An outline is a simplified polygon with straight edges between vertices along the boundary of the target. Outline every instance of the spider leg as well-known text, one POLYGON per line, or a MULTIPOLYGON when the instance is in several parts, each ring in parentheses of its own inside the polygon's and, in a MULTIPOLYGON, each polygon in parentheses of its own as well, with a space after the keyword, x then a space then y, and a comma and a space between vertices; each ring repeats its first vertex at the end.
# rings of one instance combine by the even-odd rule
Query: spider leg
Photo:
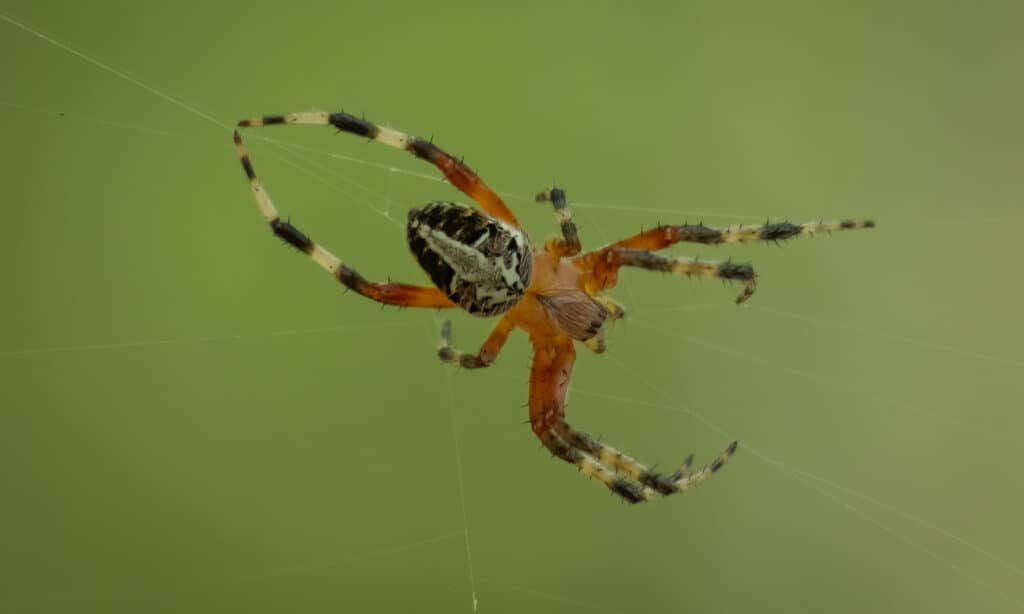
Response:
POLYGON ((730 262, 704 261, 696 258, 676 257, 665 257, 648 251, 616 248, 592 252, 579 257, 574 261, 581 274, 581 281, 588 292, 595 293, 614 286, 617 282, 619 267, 629 266, 693 277, 719 278, 724 280, 744 282, 744 290, 736 299, 737 304, 744 302, 752 295, 756 288, 757 275, 749 264, 737 264, 730 262))
POLYGON ((601 354, 605 352, 607 348, 605 337, 605 331, 602 327, 596 334, 583 342, 586 347, 594 353, 601 354))
POLYGON ((417 157, 433 164, 442 172, 449 182, 476 202, 488 214, 519 228, 518 221, 499 196, 495 193, 467 166, 429 141, 388 128, 376 125, 366 120, 345 113, 301 112, 274 116, 268 116, 240 121, 239 127, 255 127, 282 124, 330 125, 342 131, 365 137, 383 144, 407 151, 417 157))
POLYGON ((457 363, 464 368, 473 369, 488 367, 492 364, 507 340, 510 333, 515 326, 509 318, 504 317, 499 322, 482 346, 476 355, 468 354, 451 347, 451 321, 445 321, 441 330, 441 336, 438 349, 438 356, 444 363, 457 363))
POLYGON ((634 458, 610 446, 602 444, 586 434, 575 430, 565 422, 559 432, 565 440, 575 447, 586 452, 604 465, 644 486, 647 490, 651 490, 665 496, 687 490, 708 479, 724 465, 736 451, 738 443, 734 441, 710 464, 693 473, 688 472, 693 459, 691 454, 679 469, 670 476, 656 472, 634 458))
POLYGON ((368 298, 384 304, 412 307, 449 308, 455 306, 440 289, 393 283, 373 283, 366 280, 354 270, 346 265, 336 256, 312 240, 288 221, 283 221, 255 172, 239 133, 235 131, 234 138, 237 152, 248 179, 250 187, 260 212, 269 223, 273 233, 290 245, 307 255, 320 266, 329 272, 347 287, 368 298))
POLYGON ((844 220, 840 221, 824 221, 795 224, 787 222, 769 223, 762 225, 737 225, 720 228, 707 227, 702 224, 692 225, 661 225, 615 243, 602 249, 630 249, 655 251, 666 248, 679 242, 690 242, 708 244, 726 244, 765 241, 777 242, 804 235, 811 236, 841 230, 875 228, 875 223, 870 220, 861 221, 844 220))
POLYGON ((529 404, 531 428, 540 440, 555 456, 575 465, 583 475, 597 479, 615 494, 632 503, 644 502, 659 496, 666 496, 687 490, 707 480, 725 464, 736 450, 737 445, 735 441, 709 465, 693 473, 688 472, 692 456, 685 462, 682 468, 671 475, 664 475, 655 472, 635 459, 572 428, 565 420, 565 398, 575 356, 572 340, 567 337, 534 339, 535 356, 532 369, 529 404))
POLYGON ((551 202, 562 233, 562 239, 551 239, 545 243, 545 250, 558 258, 575 256, 580 253, 581 247, 576 226, 572 218, 572 214, 567 205, 565 190, 554 187, 536 195, 535 200, 539 202, 551 202))
POLYGON ((608 315, 608 319, 613 320, 619 320, 625 318, 625 308, 619 303, 606 295, 600 294, 591 297, 604 306, 608 315))

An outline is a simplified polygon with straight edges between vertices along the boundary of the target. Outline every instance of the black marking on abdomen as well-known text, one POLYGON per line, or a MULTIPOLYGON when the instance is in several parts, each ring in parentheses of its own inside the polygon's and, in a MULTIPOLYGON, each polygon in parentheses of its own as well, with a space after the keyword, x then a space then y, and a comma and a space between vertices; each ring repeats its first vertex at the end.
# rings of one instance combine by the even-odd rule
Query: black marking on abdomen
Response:
POLYGON ((307 236, 289 223, 276 218, 270 224, 274 234, 303 253, 310 254, 313 250, 313 241, 307 236))
POLYGON ((435 286, 447 294, 451 294, 451 283, 454 277, 454 271, 436 253, 431 250, 423 238, 410 232, 408 242, 410 249, 423 270, 427 272, 435 286))
POLYGON ((357 118, 346 113, 331 113, 328 120, 328 122, 339 130, 366 137, 372 139, 376 137, 378 133, 378 127, 365 119, 357 118))

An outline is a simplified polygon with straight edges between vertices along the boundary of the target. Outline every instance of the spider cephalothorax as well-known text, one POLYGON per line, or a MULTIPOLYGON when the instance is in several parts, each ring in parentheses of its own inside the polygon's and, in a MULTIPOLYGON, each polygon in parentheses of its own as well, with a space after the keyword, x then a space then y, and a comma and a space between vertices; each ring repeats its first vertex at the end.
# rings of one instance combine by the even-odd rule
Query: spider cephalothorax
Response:
POLYGON ((488 316, 504 313, 522 298, 531 281, 533 257, 528 239, 521 230, 464 205, 447 202, 433 202, 420 209, 412 209, 408 215, 407 242, 415 258, 437 287, 457 305, 473 315, 488 316))
POLYGON ((450 183, 474 200, 483 211, 448 202, 435 202, 409 212, 406 238, 413 254, 436 288, 369 281, 281 217, 258 179, 237 131, 233 139, 258 207, 275 235, 309 256, 351 290, 383 304, 435 308, 459 307, 476 316, 504 315, 476 355, 451 348, 451 322, 444 323, 438 354, 442 360, 473 369, 491 365, 515 327, 528 333, 534 350, 529 397, 530 428, 554 456, 573 464, 585 475, 596 479, 631 504, 681 492, 705 481, 725 464, 736 450, 736 441, 707 466, 693 471, 691 454, 675 472, 665 475, 571 427, 565 420, 565 399, 574 362, 576 340, 598 354, 605 350, 603 330, 606 321, 623 318, 624 309, 604 293, 616 285, 621 267, 634 267, 692 277, 708 277, 744 283, 736 303, 744 302, 755 290, 757 277, 750 265, 660 255, 655 252, 680 242, 712 244, 781 240, 835 230, 874 227, 871 221, 787 223, 711 228, 701 224, 660 226, 584 254, 562 189, 553 188, 538 195, 536 200, 553 204, 563 237, 547 241, 542 252, 535 251, 506 204, 461 162, 429 142, 343 113, 297 113, 241 121, 241 127, 287 124, 327 125, 404 150, 437 166, 450 183))

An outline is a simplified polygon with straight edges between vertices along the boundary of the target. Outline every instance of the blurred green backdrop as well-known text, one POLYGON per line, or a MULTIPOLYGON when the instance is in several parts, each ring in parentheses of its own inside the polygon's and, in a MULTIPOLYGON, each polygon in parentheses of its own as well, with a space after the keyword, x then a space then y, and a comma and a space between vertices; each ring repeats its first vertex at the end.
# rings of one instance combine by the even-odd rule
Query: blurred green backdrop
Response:
MULTIPOLYGON (((517 3, 62 3, 7 0, 0 21, 3 207, 0 309, 0 510, 0 608, 7 612, 470 612, 566 612, 1017 612, 1024 601, 1021 379, 1020 207, 1024 196, 1020 3, 899 2, 517 3), (435 140, 476 167, 512 204, 538 243, 556 230, 550 210, 521 198, 556 180, 570 192, 586 247, 662 222, 723 224, 771 219, 875 218, 879 229, 773 246, 677 248, 673 253, 753 261, 763 280, 748 309, 731 305, 737 289, 633 272, 616 293, 631 315, 611 331, 608 355, 580 354, 570 401, 570 420, 650 462, 675 465, 691 450, 705 463, 734 437, 742 448, 725 472, 693 493, 641 507, 626 507, 543 452, 524 422, 529 354, 523 335, 514 338, 493 370, 469 373, 443 368, 434 355, 439 314, 385 309, 342 292, 320 270, 270 237, 253 204, 224 126, 250 115, 313 109, 346 110, 435 140)), ((282 211, 369 277, 426 281, 406 252, 401 225, 406 207, 457 195, 425 166, 399 152, 310 127, 249 132, 254 163, 282 211)), ((458 345, 475 349, 492 324, 454 313, 458 345)))

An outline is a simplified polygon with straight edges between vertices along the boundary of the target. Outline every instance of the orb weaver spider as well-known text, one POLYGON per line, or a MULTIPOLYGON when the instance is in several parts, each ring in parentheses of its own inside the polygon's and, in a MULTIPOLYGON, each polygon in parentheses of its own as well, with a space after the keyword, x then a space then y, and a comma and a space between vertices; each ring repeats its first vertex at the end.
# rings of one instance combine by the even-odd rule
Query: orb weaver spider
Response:
POLYGON ((812 222, 806 224, 776 223, 718 228, 696 225, 661 225, 590 252, 583 253, 564 190, 554 187, 537 195, 536 201, 552 203, 562 236, 548 240, 540 252, 535 249, 504 201, 464 164, 428 141, 343 113, 305 112, 243 120, 238 127, 300 124, 329 126, 403 150, 436 166, 450 182, 484 210, 441 200, 408 211, 407 244, 435 287, 371 282, 280 216, 255 172, 238 130, 233 139, 257 206, 276 236, 303 253, 356 293, 386 305, 445 309, 458 307, 475 316, 503 316, 475 355, 452 348, 450 320, 443 324, 438 354, 441 360, 474 370, 492 365, 513 329, 520 328, 529 335, 534 351, 530 380, 529 419, 532 430, 550 452, 632 504, 681 492, 704 482, 725 465, 738 446, 734 441, 712 463, 692 472, 692 454, 675 473, 661 474, 627 455, 571 427, 565 420, 565 398, 576 355, 574 344, 578 341, 597 354, 605 351, 604 323, 624 317, 624 308, 603 293, 616 285, 620 267, 634 267, 692 277, 717 278, 744 284, 736 303, 746 301, 755 290, 757 277, 750 265, 657 255, 653 253, 679 242, 715 244, 781 240, 836 230, 874 227, 871 221, 812 222))

